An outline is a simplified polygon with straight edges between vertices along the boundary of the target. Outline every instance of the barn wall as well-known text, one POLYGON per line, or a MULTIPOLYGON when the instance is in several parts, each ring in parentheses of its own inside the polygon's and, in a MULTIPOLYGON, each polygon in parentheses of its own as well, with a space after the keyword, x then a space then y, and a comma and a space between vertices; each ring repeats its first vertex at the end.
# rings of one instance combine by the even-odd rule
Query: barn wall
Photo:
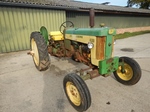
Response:
POLYGON ((0 53, 15 51, 25 50, 30 48, 30 36, 31 32, 35 31, 39 31, 39 30, 41 26, 45 26, 48 30, 49 31, 59 30, 59 28, 60 24, 67 20, 66 19, 65 11, 57 10, 36 9, 24 8, 14 8, 4 7, 0 7, 0 53))
MULTIPOLYGON (((89 13, 87 12, 65 11, 61 10, 53 10, 43 9, 23 8, 22 8, 0 7, 0 53, 16 51, 25 50, 30 48, 30 36, 31 32, 35 31, 39 31, 39 30, 41 26, 45 26, 48 30, 48 31, 52 31, 59 30, 59 28, 60 24, 67 20, 68 21, 72 21, 75 25, 75 27, 89 28, 89 13)), ((95 27, 100 27, 101 22, 102 23, 106 23, 104 24, 109 27, 113 27, 117 29, 121 29, 123 28, 124 29, 120 31, 123 33, 122 31, 126 31, 125 29, 132 28, 136 29, 136 27, 144 29, 145 27, 149 29, 150 25, 150 15, 149 17, 125 15, 117 15, 111 14, 113 15, 108 14, 96 13, 95 16, 95 27)))
MULTIPOLYGON (((109 27, 113 27, 118 29, 119 28, 124 28, 141 27, 150 26, 150 16, 148 17, 144 16, 146 17, 139 16, 127 15, 120 15, 108 14, 96 13, 95 16, 95 27, 100 27, 101 22, 102 23, 106 23, 104 24, 109 27)), ((70 12, 68 11, 66 15, 67 15, 67 19, 68 21, 72 21, 75 25, 77 27, 89 27, 89 13, 87 12, 70 12)))

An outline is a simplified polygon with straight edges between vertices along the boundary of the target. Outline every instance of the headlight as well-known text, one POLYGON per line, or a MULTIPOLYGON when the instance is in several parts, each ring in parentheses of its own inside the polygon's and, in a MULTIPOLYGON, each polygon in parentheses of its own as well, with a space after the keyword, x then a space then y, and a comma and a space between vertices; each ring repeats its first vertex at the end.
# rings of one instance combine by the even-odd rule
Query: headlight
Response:
POLYGON ((91 49, 94 47, 94 44, 90 42, 88 42, 88 48, 91 49))

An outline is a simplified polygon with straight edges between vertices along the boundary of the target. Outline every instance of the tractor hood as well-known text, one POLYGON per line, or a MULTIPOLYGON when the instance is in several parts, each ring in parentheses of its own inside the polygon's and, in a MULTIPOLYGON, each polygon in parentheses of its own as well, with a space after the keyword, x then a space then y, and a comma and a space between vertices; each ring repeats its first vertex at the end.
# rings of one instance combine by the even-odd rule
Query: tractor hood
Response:
POLYGON ((100 28, 75 28, 67 29, 65 33, 67 34, 80 35, 95 36, 100 36, 115 35, 116 34, 116 30, 112 28, 104 27, 100 28))

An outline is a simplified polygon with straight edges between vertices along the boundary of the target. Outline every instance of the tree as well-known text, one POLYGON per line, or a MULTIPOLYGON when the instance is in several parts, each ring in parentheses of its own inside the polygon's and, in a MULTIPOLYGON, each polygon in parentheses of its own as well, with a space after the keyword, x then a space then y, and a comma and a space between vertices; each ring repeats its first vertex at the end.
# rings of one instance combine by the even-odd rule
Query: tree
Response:
POLYGON ((127 6, 130 7, 134 6, 135 5, 140 8, 147 9, 149 9, 150 7, 150 0, 128 0, 127 2, 127 6))

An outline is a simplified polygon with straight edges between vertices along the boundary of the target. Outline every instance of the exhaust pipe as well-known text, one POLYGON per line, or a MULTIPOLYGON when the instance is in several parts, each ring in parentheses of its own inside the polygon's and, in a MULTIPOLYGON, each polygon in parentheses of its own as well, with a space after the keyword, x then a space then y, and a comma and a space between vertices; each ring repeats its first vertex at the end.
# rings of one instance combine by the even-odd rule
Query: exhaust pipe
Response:
POLYGON ((89 23, 91 28, 95 27, 94 26, 94 24, 95 12, 93 8, 91 8, 90 11, 89 23))

